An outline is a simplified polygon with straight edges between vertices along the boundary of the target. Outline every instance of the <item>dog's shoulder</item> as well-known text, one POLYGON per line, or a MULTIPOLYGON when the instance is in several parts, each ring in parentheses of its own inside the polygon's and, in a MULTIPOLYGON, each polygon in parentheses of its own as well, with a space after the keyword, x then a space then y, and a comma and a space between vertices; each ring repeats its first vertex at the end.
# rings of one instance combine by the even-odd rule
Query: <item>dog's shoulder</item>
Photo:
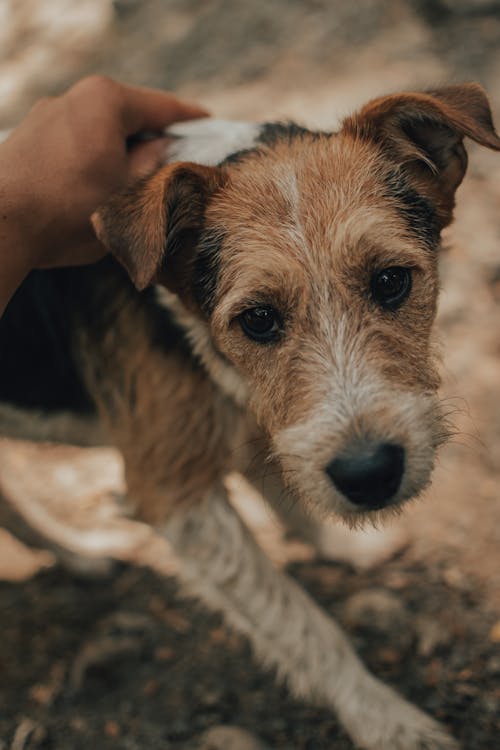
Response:
POLYGON ((94 401, 86 386, 82 363, 82 336, 87 343, 85 356, 99 357, 100 344, 114 329, 116 343, 126 349, 129 340, 125 328, 146 340, 146 344, 167 354, 175 350, 187 359, 191 358, 191 350, 184 332, 167 307, 158 303, 154 288, 140 294, 133 287, 125 273, 111 257, 97 264, 83 268, 54 269, 32 272, 16 292, 0 321, 0 402, 24 409, 35 409, 46 413, 64 411, 87 415, 94 414, 94 401))

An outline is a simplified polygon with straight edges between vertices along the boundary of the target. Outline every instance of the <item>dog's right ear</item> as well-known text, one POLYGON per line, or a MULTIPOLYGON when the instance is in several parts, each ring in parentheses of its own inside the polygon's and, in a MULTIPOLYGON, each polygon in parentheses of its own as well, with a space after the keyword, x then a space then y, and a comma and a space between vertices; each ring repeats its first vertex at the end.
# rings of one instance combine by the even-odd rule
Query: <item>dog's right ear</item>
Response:
POLYGON ((187 162, 179 162, 164 167, 152 176, 144 178, 130 187, 114 195, 109 202, 92 214, 92 223, 98 238, 125 268, 136 287, 141 290, 154 282, 159 282, 177 292, 181 289, 201 231, 203 227, 205 211, 210 197, 223 185, 225 178, 223 169, 216 167, 207 167, 187 162))

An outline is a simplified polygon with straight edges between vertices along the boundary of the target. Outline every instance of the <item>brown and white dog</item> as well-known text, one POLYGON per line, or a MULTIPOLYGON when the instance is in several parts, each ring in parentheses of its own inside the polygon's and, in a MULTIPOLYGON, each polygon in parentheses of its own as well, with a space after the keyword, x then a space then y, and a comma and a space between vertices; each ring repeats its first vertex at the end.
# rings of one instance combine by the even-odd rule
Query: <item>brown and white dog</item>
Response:
POLYGON ((166 166, 115 198, 94 218, 99 237, 128 272, 128 276, 113 258, 90 268, 35 272, 17 293, 0 324, 0 425, 6 436, 115 445, 123 455, 129 496, 138 517, 158 527, 183 561, 181 579, 207 606, 220 610, 232 625, 248 636, 261 663, 274 668, 294 694, 335 710, 356 744, 367 750, 448 750, 457 746, 441 727, 366 671, 341 631, 292 580, 272 566, 227 500, 224 477, 235 469, 256 482, 270 503, 314 541, 321 518, 335 513, 351 524, 393 512, 428 485, 436 450, 448 433, 436 393, 439 383, 432 337, 438 290, 437 264, 441 230, 452 220, 455 191, 466 172, 465 136, 488 148, 500 150, 486 97, 480 86, 467 83, 422 94, 407 93, 378 98, 344 121, 339 133, 312 132, 292 124, 265 125, 203 121, 174 126, 166 166))

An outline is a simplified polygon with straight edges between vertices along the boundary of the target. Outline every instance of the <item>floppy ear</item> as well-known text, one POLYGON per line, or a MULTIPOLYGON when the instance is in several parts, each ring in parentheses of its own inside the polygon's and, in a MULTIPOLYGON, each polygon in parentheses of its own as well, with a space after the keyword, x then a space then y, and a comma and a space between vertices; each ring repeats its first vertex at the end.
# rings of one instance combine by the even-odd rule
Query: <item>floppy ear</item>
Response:
POLYGON ((371 101, 358 113, 344 122, 344 130, 356 136, 376 142, 384 149, 387 157, 401 168, 417 188, 434 202, 440 230, 451 221, 455 192, 462 180, 467 167, 467 156, 463 144, 463 137, 467 136, 481 145, 494 150, 500 150, 500 139, 495 131, 488 99, 480 84, 469 83, 438 89, 424 93, 407 93, 388 96, 371 101))
POLYGON ((224 183, 224 171, 217 167, 207 167, 187 162, 179 162, 162 168, 152 176, 143 179, 113 196, 108 203, 92 214, 92 222, 98 238, 125 268, 136 287, 141 290, 154 282, 162 283, 176 292, 181 288, 203 226, 206 207, 210 197, 224 183))

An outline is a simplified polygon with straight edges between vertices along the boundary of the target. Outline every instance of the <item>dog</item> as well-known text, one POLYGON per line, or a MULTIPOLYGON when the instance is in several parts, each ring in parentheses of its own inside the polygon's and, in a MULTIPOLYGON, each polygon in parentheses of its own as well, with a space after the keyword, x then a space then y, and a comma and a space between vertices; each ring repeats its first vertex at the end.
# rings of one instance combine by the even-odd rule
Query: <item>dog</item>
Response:
POLYGON ((180 577, 184 587, 248 637, 261 664, 274 669, 295 695, 334 710, 355 743, 366 750, 448 750, 458 747, 446 730, 369 673, 359 660, 341 630, 296 583, 271 565, 228 500, 223 478, 236 469, 254 482, 283 519, 314 542, 323 518, 334 514, 353 527, 368 519, 380 521, 420 494, 429 483, 437 448, 448 436, 437 393, 439 378, 433 332, 439 286, 437 269, 441 230, 452 221, 455 193, 468 166, 463 137, 500 151, 486 95, 478 84, 463 84, 424 93, 402 93, 375 99, 344 121, 338 133, 313 132, 294 124, 253 124, 204 120, 172 126, 164 167, 116 195, 93 216, 95 231, 112 256, 92 267, 34 272, 16 293, 0 324, 0 425, 5 436, 83 444, 114 444, 123 455, 128 493, 136 517, 158 528, 183 561, 180 577))

